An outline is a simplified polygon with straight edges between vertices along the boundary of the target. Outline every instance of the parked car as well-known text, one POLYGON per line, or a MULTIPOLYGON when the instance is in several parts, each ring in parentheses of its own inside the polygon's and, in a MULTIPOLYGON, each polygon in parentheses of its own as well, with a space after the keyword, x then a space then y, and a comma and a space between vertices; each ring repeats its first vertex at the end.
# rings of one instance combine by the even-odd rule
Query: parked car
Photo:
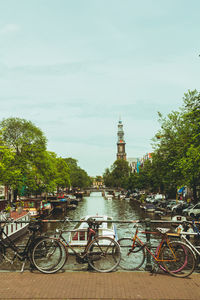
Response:
POLYGON ((177 200, 171 200, 169 201, 168 202, 168 203, 166 207, 167 209, 171 210, 172 207, 177 204, 177 200))
POLYGON ((193 217, 191 218, 198 217, 200 216, 200 203, 198 203, 194 205, 188 212, 188 216, 193 217))
POLYGON ((164 200, 165 199, 165 195, 161 194, 157 194, 154 196, 155 200, 164 200))
POLYGON ((182 204, 180 203, 178 203, 176 204, 171 207, 171 212, 174 214, 178 214, 179 216, 182 212, 182 204))
POLYGON ((144 200, 147 202, 152 203, 154 200, 154 196, 152 195, 147 195, 146 199, 144 200))
POLYGON ((157 206, 160 208, 166 208, 166 207, 168 203, 166 200, 162 200, 158 202, 157 206))
POLYGON ((187 216, 189 211, 190 211, 190 209, 194 207, 194 204, 189 204, 188 207, 183 209, 182 214, 185 216, 187 216))
POLYGON ((178 203, 173 206, 172 206, 171 210, 173 214, 178 214, 178 215, 182 214, 184 209, 188 208, 189 204, 185 202, 183 203, 179 201, 178 203))

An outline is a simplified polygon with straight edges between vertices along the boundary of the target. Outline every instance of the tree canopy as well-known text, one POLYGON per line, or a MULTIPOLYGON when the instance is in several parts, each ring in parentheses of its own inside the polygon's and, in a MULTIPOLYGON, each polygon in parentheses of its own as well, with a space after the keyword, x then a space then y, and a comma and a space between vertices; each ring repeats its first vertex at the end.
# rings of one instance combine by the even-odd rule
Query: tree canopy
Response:
POLYGON ((31 122, 24 119, 16 118, 8 118, 0 122, 0 183, 13 190, 15 199, 19 195, 39 195, 42 193, 54 192, 68 188, 73 184, 77 187, 81 188, 90 184, 89 177, 86 172, 77 166, 77 161, 74 159, 66 159, 59 157, 53 152, 47 151, 46 146, 47 140, 42 131, 31 122))

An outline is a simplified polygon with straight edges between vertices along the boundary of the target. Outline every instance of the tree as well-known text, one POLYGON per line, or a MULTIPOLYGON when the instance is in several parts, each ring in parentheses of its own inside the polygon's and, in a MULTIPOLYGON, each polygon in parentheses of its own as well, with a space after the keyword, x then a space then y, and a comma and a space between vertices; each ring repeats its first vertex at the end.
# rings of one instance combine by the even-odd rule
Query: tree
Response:
POLYGON ((87 172, 80 168, 77 163, 77 160, 72 158, 66 158, 64 159, 67 164, 69 168, 70 180, 72 188, 84 188, 88 187, 92 185, 92 181, 88 175, 87 172))
POLYGON ((63 158, 59 157, 60 158, 56 158, 56 167, 57 171, 56 178, 57 189, 59 192, 59 189, 67 189, 65 188, 70 187, 70 176, 69 172, 70 172, 69 168, 66 162, 63 158))
POLYGON ((113 185, 113 177, 111 172, 108 167, 107 169, 106 167, 106 169, 103 175, 103 179, 105 186, 110 187, 114 186, 113 185))
POLYGON ((192 189, 195 201, 197 201, 197 188, 200 184, 200 164, 198 154, 200 142, 200 94, 196 91, 189 91, 184 96, 183 101, 183 105, 180 110, 169 114, 167 118, 163 118, 161 114, 159 114, 161 123, 161 129, 156 135, 154 142, 155 149, 153 161, 153 166, 155 162, 159 163, 159 171, 161 176, 164 189, 166 191, 167 189, 176 191, 178 185, 186 185, 192 189), (159 137, 159 139, 155 140, 159 137))
POLYGON ((9 118, 3 120, 0 124, 2 142, 6 148, 10 150, 13 154, 12 165, 8 163, 6 168, 5 173, 1 180, 3 184, 12 187, 14 190, 14 198, 16 198, 25 183, 26 176, 32 171, 33 166, 38 159, 42 152, 46 151, 46 139, 41 130, 37 127, 31 122, 24 119, 16 118, 9 118))
POLYGON ((127 188, 128 186, 128 181, 130 173, 130 168, 127 161, 126 161, 122 159, 118 159, 120 160, 116 160, 111 167, 111 170, 107 169, 106 170, 103 176, 106 186, 112 187, 116 187, 127 188))
POLYGON ((7 118, 9 119, 5 119, 0 123, 0 127, 2 130, 2 140, 5 144, 7 146, 10 148, 14 149, 17 155, 26 154, 33 154, 38 151, 45 150, 46 150, 46 143, 47 141, 41 130, 37 127, 30 121, 24 120, 26 119, 14 118, 7 118))

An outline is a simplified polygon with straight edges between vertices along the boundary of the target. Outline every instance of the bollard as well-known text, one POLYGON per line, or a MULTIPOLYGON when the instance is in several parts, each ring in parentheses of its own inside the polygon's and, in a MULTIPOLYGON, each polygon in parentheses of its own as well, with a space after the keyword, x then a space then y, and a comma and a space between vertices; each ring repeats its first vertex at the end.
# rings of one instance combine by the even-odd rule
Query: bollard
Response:
MULTIPOLYGON (((151 249, 150 234, 149 232, 151 231, 151 220, 148 218, 145 219, 146 231, 147 231, 146 236, 146 243, 148 248, 151 249)), ((151 256, 151 255, 147 250, 146 252, 146 263, 145 270, 148 271, 152 271, 151 256)))

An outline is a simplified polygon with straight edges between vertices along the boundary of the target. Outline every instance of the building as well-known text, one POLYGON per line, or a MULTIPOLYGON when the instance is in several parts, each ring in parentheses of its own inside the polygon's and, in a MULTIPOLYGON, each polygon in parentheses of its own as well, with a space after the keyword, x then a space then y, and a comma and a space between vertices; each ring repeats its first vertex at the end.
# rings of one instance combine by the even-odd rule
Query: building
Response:
POLYGON ((118 138, 117 145, 117 161, 118 159, 122 159, 126 160, 126 153, 125 148, 126 142, 125 144, 124 136, 123 125, 121 120, 119 120, 118 125, 118 130, 117 134, 118 138))
POLYGON ((139 169, 143 167, 146 160, 148 160, 152 161, 152 153, 147 153, 141 158, 127 158, 125 148, 126 142, 125 144, 124 135, 123 125, 121 120, 120 119, 118 123, 118 127, 117 138, 118 136, 117 145, 117 160, 122 159, 126 160, 128 163, 131 169, 131 172, 134 173, 139 173, 139 169))
POLYGON ((131 173, 136 173, 137 171, 138 162, 138 158, 127 158, 127 163, 128 161, 129 166, 131 169, 131 173))

